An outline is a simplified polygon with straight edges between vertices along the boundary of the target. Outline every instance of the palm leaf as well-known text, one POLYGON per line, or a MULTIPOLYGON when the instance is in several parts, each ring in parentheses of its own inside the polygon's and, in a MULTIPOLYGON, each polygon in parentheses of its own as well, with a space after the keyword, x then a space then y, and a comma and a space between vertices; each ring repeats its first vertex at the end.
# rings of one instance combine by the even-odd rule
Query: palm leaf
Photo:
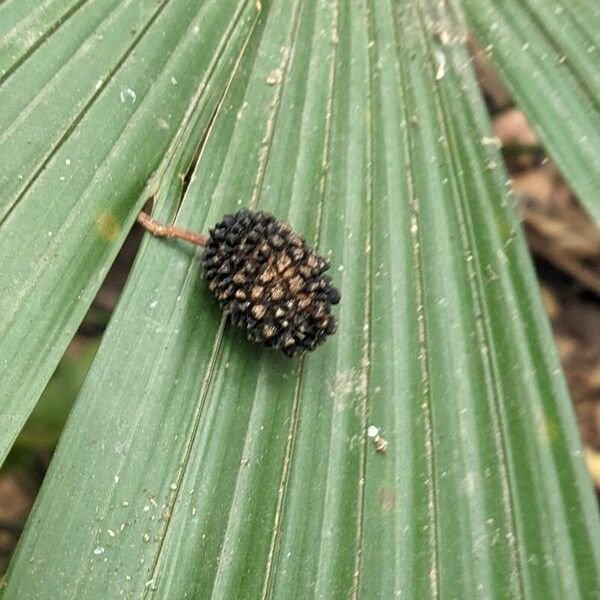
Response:
MULTIPOLYGON (((464 46, 462 17, 436 3, 355 2, 346 3, 273 0, 258 13, 254 4, 234 5, 226 16, 220 2, 207 1, 193 10, 181 1, 167 4, 114 75, 119 78, 131 60, 132 75, 162 55, 158 41, 169 18, 189 25, 171 50, 191 76, 186 101, 178 97, 178 133, 158 139, 150 111, 127 116, 119 142, 108 143, 110 164, 64 195, 76 206, 81 193, 88 198, 60 231, 62 243, 22 253, 21 274, 41 256, 59 256, 29 281, 34 295, 20 295, 2 342, 17 370, 2 390, 3 414, 15 415, 2 437, 7 446, 25 418, 149 191, 155 192, 155 216, 200 232, 241 205, 264 208, 291 222, 322 253, 331 255, 334 278, 342 291, 339 333, 313 354, 294 361, 253 346, 227 325, 203 283, 197 252, 180 243, 146 238, 64 433, 8 575, 3 598, 210 597, 232 598, 431 597, 587 597, 598 587, 599 555, 597 510, 581 457, 571 408, 502 166, 464 46), (119 211, 119 234, 95 252, 81 241, 104 206, 119 211), (76 293, 65 273, 86 286, 81 311, 73 314, 76 293), (367 431, 375 426, 390 446, 378 454, 367 431), (134 169, 127 149, 138 142, 144 160, 134 169), (204 30, 204 54, 190 40, 196 24, 204 30), (27 325, 35 306, 40 327, 31 340, 27 325), (57 300, 39 314, 40 301, 52 297, 57 300), (456 35, 441 37, 437 23, 456 35)), ((0 241, 16 256, 18 232, 29 231, 33 241, 48 227, 44 219, 68 219, 46 208, 53 157, 14 206, 0 228, 0 241)), ((54 155, 80 156, 95 149, 83 117, 54 155), (71 141, 80 151, 61 154, 71 141)), ((102 94, 90 103, 89 116, 106 102, 105 115, 115 108, 102 94)), ((162 65, 157 81, 180 76, 162 65)), ((14 290, 26 289, 15 274, 14 290)))
POLYGON ((492 0, 462 0, 468 21, 488 56, 496 65, 561 171, 589 212, 596 220, 600 220, 600 204, 597 199, 600 186, 600 172, 597 166, 597 157, 600 150, 600 28, 600 5, 590 1, 572 2, 556 2, 552 0, 530 0, 520 3, 505 3, 492 0))
MULTIPOLYGON (((207 122, 255 18, 256 8, 233 2, 192 6, 177 3, 165 7, 152 1, 153 11, 147 9, 145 0, 119 4, 103 23, 107 31, 121 38, 120 46, 104 36, 102 26, 55 74, 56 63, 47 61, 43 45, 23 67, 42 87, 28 104, 17 91, 24 82, 14 76, 6 80, 1 91, 9 108, 2 126, 2 188, 0 206, 4 209, 0 232, 0 256, 5 257, 0 323, 1 338, 0 363, 4 366, 0 386, 0 457, 5 456, 91 302, 148 193, 147 180, 173 152, 171 144, 182 144, 180 128, 189 120, 188 105, 207 122), (103 46, 96 58, 90 55, 95 44, 103 46), (62 94, 78 96, 63 105, 62 94), (104 42, 115 54, 105 55, 104 42), (198 75, 188 76, 193 64, 198 75), (48 69, 42 78, 37 69, 48 69), (83 70, 86 82, 77 78, 83 70), (106 59, 114 61, 107 69, 106 59)), ((55 35, 71 33, 59 29, 55 35)))

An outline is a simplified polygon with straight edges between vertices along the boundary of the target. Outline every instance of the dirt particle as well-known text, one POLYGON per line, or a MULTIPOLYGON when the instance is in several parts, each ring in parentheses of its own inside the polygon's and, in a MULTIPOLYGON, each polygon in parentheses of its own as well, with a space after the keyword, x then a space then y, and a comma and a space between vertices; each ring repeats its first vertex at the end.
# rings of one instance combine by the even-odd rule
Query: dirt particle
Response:
POLYGON ((277 84, 281 81, 282 77, 282 72, 280 68, 276 69, 270 73, 266 79, 266 83, 269 85, 273 85, 277 84))
POLYGON ((386 452, 389 446, 389 442, 381 436, 379 435, 372 439, 376 447, 375 448, 376 452, 382 454, 386 452))
POLYGON ((382 454, 386 452, 389 446, 389 442, 384 438, 382 436, 379 428, 373 425, 370 425, 367 431, 367 436, 372 439, 374 445, 377 452, 382 454))

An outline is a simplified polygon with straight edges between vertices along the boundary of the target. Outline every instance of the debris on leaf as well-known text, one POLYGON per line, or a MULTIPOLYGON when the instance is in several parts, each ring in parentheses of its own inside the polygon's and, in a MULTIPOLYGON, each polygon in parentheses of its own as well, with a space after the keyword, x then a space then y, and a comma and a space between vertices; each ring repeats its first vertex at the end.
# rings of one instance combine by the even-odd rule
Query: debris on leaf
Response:
POLYGON ((377 452, 382 454, 386 452, 389 446, 389 442, 381 436, 379 428, 375 426, 371 425, 367 430, 367 434, 373 441, 375 448, 377 452))
POLYGON ((281 69, 278 68, 271 72, 268 76, 265 82, 269 85, 274 85, 280 82, 282 77, 282 74, 281 69))

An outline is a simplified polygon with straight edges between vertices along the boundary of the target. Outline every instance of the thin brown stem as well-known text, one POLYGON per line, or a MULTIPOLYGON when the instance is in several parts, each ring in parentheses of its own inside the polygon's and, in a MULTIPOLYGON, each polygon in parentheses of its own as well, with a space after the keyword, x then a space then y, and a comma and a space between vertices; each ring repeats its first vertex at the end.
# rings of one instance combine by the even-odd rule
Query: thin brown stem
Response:
POLYGON ((181 239, 192 243, 199 246, 205 246, 208 240, 208 236, 172 226, 162 224, 158 222, 145 212, 141 212, 138 216, 137 221, 149 232, 158 237, 168 237, 181 239))

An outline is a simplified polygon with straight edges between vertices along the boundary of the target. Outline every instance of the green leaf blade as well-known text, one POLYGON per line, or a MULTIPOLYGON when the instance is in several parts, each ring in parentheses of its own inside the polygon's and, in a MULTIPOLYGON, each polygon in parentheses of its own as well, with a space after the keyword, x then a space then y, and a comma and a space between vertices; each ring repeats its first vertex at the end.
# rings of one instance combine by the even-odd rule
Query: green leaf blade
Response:
POLYGON ((8 2, 0 8, 0 59, 0 83, 32 52, 65 21, 72 15, 84 4, 84 0, 46 0, 42 2, 8 2))
POLYGON ((600 145, 600 74, 598 67, 600 53, 600 11, 593 3, 579 9, 566 3, 538 0, 516 5, 489 1, 461 0, 469 25, 506 82, 562 173, 589 212, 596 220, 600 220, 600 208, 597 191, 600 185, 600 175, 596 166, 600 145))
POLYGON ((586 598, 599 587, 598 512, 583 464, 569 401, 498 152, 492 145, 488 119, 458 34, 444 44, 435 25, 440 22, 451 34, 462 31, 463 22, 439 4, 380 2, 308 3, 277 0, 265 6, 230 79, 211 103, 195 106, 155 180, 157 219, 205 232, 226 213, 251 205, 287 219, 321 253, 331 255, 332 277, 342 292, 339 332, 316 351, 294 361, 246 342, 241 331, 230 328, 202 281, 199 251, 176 241, 146 239, 64 434, 9 573, 3 598, 136 597, 382 598, 513 597, 586 598), (390 446, 377 453, 368 427, 377 427, 390 446), (65 494, 73 504, 67 520, 62 510, 65 494), (176 176, 182 172, 192 174, 183 190, 176 176))
POLYGON ((88 307, 146 197, 149 177, 171 153, 169 146, 177 143, 189 103, 198 103, 206 125, 243 43, 255 19, 256 8, 232 0, 225 11, 212 3, 200 8, 173 4, 159 18, 92 107, 0 225, 0 254, 8 260, 4 273, 7 283, 0 295, 2 344, 0 355, 2 370, 0 390, 4 421, 0 428, 0 456, 5 455, 88 307), (160 51, 160 38, 175 46, 163 55, 160 51), (186 77, 192 63, 198 67, 198 80, 186 77), (230 53, 220 61, 232 34, 230 53), (182 33, 181 19, 190 23, 182 33))

